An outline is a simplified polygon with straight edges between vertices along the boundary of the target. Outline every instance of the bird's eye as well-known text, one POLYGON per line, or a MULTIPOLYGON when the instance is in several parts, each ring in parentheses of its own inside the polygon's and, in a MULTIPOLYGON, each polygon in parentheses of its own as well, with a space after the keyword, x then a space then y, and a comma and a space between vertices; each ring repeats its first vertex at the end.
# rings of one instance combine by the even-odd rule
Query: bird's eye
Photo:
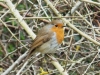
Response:
POLYGON ((58 27, 58 25, 55 25, 55 27, 58 27))

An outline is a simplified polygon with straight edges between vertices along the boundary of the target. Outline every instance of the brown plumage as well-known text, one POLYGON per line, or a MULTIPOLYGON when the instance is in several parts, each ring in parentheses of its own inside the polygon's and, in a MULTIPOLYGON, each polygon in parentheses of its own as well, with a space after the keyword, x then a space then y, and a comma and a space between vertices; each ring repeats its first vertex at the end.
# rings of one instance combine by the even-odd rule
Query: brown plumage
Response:
POLYGON ((64 38, 64 34, 63 23, 61 20, 55 20, 50 23, 52 24, 49 24, 40 29, 37 35, 37 36, 33 42, 31 47, 27 55, 26 60, 33 54, 37 52, 46 53, 51 53, 55 52, 58 47, 59 49, 59 46, 62 42, 64 38))

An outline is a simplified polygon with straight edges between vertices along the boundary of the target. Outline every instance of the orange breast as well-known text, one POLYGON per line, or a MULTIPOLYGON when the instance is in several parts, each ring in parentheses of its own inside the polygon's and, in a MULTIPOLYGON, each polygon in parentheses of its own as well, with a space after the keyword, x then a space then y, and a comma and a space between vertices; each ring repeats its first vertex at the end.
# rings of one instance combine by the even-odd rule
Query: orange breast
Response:
POLYGON ((61 44, 64 38, 64 31, 63 27, 53 27, 52 30, 53 31, 56 33, 56 37, 59 44, 61 44))

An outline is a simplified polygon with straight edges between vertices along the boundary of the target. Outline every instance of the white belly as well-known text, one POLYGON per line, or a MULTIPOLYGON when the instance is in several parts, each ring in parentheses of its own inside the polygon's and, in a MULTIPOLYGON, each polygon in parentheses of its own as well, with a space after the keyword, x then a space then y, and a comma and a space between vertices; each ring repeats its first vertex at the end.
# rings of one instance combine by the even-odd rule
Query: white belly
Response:
POLYGON ((60 43, 59 45, 55 37, 57 36, 55 35, 54 35, 51 40, 50 40, 42 45, 38 48, 35 50, 42 53, 55 53, 55 52, 59 47, 60 43))

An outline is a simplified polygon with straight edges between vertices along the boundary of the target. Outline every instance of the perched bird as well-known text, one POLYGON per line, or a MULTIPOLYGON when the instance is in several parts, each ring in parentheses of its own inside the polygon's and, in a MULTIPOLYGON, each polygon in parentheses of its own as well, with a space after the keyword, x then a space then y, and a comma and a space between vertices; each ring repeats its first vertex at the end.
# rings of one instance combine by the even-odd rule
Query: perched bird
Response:
POLYGON ((40 29, 34 41, 33 42, 31 47, 29 51, 28 52, 26 59, 27 59, 33 54, 37 52, 44 53, 44 54, 47 53, 53 53, 58 49, 62 42, 64 38, 64 27, 63 29, 64 26, 62 20, 54 20, 49 24, 40 29))

